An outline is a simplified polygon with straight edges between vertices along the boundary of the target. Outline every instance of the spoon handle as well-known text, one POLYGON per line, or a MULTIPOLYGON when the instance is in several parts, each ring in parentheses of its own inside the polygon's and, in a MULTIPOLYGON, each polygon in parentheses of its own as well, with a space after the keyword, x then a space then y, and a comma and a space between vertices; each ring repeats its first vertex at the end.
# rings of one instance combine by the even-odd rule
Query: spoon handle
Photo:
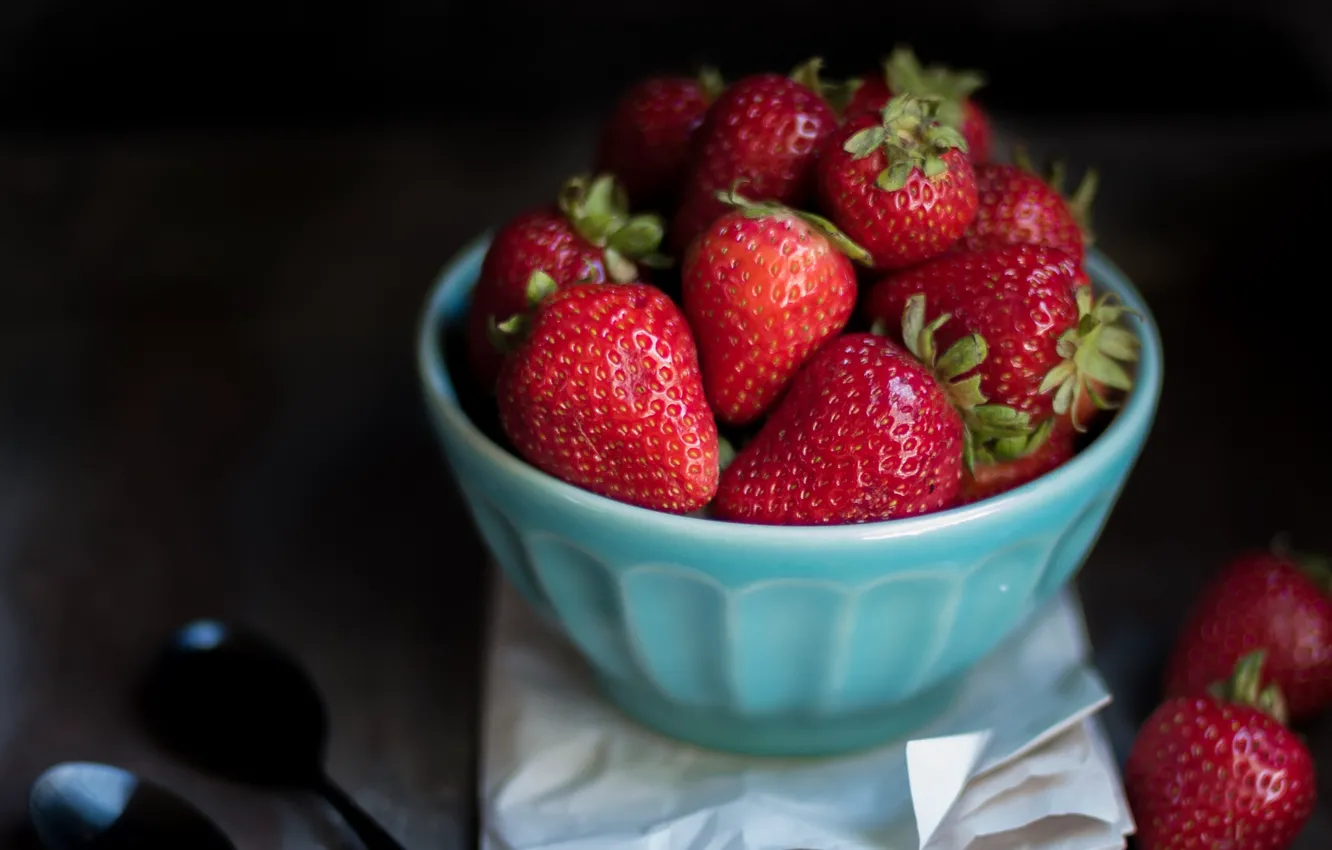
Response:
POLYGON ((326 776, 319 780, 314 790, 328 802, 338 813, 347 825, 356 835, 367 850, 405 850, 404 846, 393 837, 351 797, 326 776))

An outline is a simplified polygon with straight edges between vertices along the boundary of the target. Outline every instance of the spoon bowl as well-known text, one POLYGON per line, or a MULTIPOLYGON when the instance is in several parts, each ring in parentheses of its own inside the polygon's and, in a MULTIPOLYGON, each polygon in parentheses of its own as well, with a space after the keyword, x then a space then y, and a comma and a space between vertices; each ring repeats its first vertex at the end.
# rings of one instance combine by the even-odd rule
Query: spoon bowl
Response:
POLYGON ((321 797, 335 809, 368 850, 402 850, 401 845, 326 774, 323 764, 329 725, 327 711, 318 687, 295 659, 263 636, 210 618, 188 623, 169 640, 144 687, 144 711, 150 728, 165 745, 206 771, 246 784, 306 790, 321 797))
POLYGON ((146 684, 145 699, 150 728, 173 750, 207 771, 243 783, 263 786, 308 787, 322 776, 322 762, 328 728, 327 712, 317 687, 300 665, 274 644, 258 634, 208 618, 187 624, 170 639, 146 684))
POLYGON ((34 781, 29 795, 29 813, 34 831, 47 850, 175 850, 188 847, 194 850, 236 850, 233 844, 209 818, 189 802, 162 787, 115 766, 89 762, 65 762, 49 768, 34 781))

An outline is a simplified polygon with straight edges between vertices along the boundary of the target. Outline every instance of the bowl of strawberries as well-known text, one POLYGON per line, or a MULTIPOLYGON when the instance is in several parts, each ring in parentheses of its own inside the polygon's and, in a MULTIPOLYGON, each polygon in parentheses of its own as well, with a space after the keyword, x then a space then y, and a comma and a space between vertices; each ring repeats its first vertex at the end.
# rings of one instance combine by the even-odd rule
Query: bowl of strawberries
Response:
POLYGON ((1024 163, 992 162, 988 121, 973 97, 979 77, 921 63, 899 48, 876 74, 836 85, 822 80, 817 59, 788 74, 760 73, 724 84, 715 76, 648 79, 627 92, 607 122, 594 168, 466 248, 446 266, 428 297, 417 351, 427 409, 477 529, 511 584, 576 646, 610 699, 631 716, 665 734, 711 748, 783 757, 854 751, 899 737, 944 712, 965 674, 1075 574, 1090 552, 1149 434, 1162 383, 1161 343, 1145 302, 1119 269, 1087 244, 1088 182, 1070 198, 1024 163))

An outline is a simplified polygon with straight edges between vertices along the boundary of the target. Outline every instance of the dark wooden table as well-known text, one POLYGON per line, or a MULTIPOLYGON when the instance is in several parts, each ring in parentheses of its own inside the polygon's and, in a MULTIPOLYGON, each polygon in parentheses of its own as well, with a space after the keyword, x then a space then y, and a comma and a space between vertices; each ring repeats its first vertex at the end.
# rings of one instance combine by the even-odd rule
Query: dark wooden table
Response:
MULTIPOLYGON (((161 639, 180 622, 203 613, 240 619, 270 632, 306 660, 328 697, 333 717, 330 772, 411 848, 463 847, 486 571, 483 556, 452 489, 422 413, 412 362, 413 321, 434 272, 471 234, 551 191, 562 175, 581 167, 593 125, 577 118, 551 126, 458 124, 357 130, 13 141, 0 144, 0 825, 21 826, 28 782, 50 762, 81 757, 118 762, 183 790, 248 848, 321 847, 320 813, 201 776, 167 758, 143 736, 128 705, 129 686, 161 639), (540 138, 540 157, 516 150, 540 138)), ((1307 547, 1330 547, 1323 399, 1321 320, 1290 294, 1305 283, 1295 270, 1302 220, 1321 221, 1332 123, 1311 117, 1297 127, 1226 133, 1190 122, 1023 128, 1036 145, 1059 138, 1075 162, 1098 161, 1106 177, 1098 219, 1102 245, 1140 284, 1155 307, 1166 341, 1167 389, 1154 436, 1081 582, 1093 632, 1131 713, 1152 652, 1134 647, 1173 628, 1188 597, 1226 553, 1287 528, 1307 547), (1247 212, 1273 179, 1288 175, 1278 217, 1247 212), (1282 158, 1269 157, 1273 137, 1284 140, 1282 158)), ((1332 843, 1332 807, 1322 803, 1301 849, 1332 843)), ((1332 771, 1332 733, 1312 729, 1321 768, 1332 771)))

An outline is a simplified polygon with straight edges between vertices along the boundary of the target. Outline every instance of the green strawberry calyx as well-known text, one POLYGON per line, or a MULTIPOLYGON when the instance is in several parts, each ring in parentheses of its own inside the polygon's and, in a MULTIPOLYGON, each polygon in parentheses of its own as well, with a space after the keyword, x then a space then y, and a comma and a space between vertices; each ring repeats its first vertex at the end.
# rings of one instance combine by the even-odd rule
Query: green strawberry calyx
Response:
POLYGON ((1080 317, 1076 326, 1065 331, 1058 340, 1056 351, 1064 359, 1049 371, 1039 388, 1040 394, 1054 393, 1053 408, 1057 416, 1069 415, 1074 428, 1083 433, 1087 426, 1078 418, 1083 397, 1089 397, 1096 408, 1103 410, 1113 409, 1117 405, 1106 398, 1099 387, 1125 392, 1132 390, 1133 377, 1124 364, 1135 362, 1139 354, 1139 340, 1131 331, 1118 324, 1123 315, 1131 312, 1114 294, 1108 292, 1095 299, 1090 286, 1081 286, 1075 294, 1080 317))
POLYGON ((543 300, 558 289, 558 284, 549 274, 542 270, 536 270, 529 276, 525 294, 528 310, 516 313, 499 322, 493 315, 489 317, 487 330, 490 341, 501 353, 507 354, 516 350, 529 335, 531 328, 531 314, 543 300))
POLYGON ((718 460, 719 468, 722 472, 732 463, 737 453, 731 442, 724 437, 719 435, 718 440, 718 460))
POLYGON ((1055 160, 1044 173, 1036 167, 1025 148, 1019 146, 1014 153, 1015 164, 1020 168, 1041 178, 1064 199, 1065 205, 1073 219, 1083 234, 1084 245, 1090 247, 1094 242, 1091 213, 1094 199, 1099 186, 1099 175, 1096 169, 1088 168, 1072 194, 1065 194, 1066 165, 1060 160, 1055 160))
POLYGON ((972 95, 986 84, 985 76, 976 70, 956 70, 940 65, 922 66, 912 49, 904 45, 898 45, 884 62, 885 80, 890 91, 896 94, 912 94, 917 96, 937 98, 940 102, 937 115, 940 122, 960 130, 964 119, 963 105, 972 95))
POLYGON ((1332 594, 1332 559, 1320 554, 1297 550, 1292 546, 1288 534, 1283 532, 1275 537, 1270 544, 1270 551, 1278 557, 1289 562, 1325 594, 1332 594))
POLYGON ((697 75, 697 80, 704 97, 709 103, 715 100, 725 89, 725 81, 719 70, 715 66, 705 65, 700 68, 697 75))
POLYGON ((653 268, 668 267, 672 261, 658 250, 664 237, 665 223, 661 217, 651 213, 630 215, 628 194, 622 185, 611 174, 601 174, 590 178, 586 175, 578 175, 567 180, 558 196, 558 205, 580 236, 595 246, 603 249, 607 274, 614 281, 623 283, 636 281, 638 275, 635 262, 653 268))
POLYGON ((881 124, 865 128, 851 135, 842 148, 856 159, 866 158, 878 150, 884 153, 886 166, 877 176, 876 185, 887 192, 904 188, 914 170, 918 170, 931 180, 947 173, 950 166, 944 156, 955 149, 965 153, 967 149, 966 141, 956 128, 940 122, 936 114, 941 102, 939 98, 900 94, 890 99, 883 109, 881 124))
MULTIPOLYGON (((974 333, 961 337, 941 353, 936 349, 935 332, 951 319, 951 314, 945 313, 926 323, 926 295, 918 293, 908 297, 902 320, 902 338, 908 350, 934 374, 950 400, 961 416, 964 424, 963 459, 968 472, 972 472, 977 463, 992 462, 994 453, 992 446, 1002 440, 1016 438, 1027 439, 1033 430, 1027 413, 1003 405, 989 404, 981 389, 981 376, 975 371, 988 357, 988 347, 982 335, 974 333)), ((883 333, 882 326, 871 329, 877 333, 883 333)))
POLYGON ((842 81, 831 81, 822 78, 821 73, 823 69, 824 60, 820 57, 814 57, 797 66, 789 75, 790 79, 808 88, 821 96, 838 115, 842 114, 863 81, 858 78, 852 78, 842 81))
POLYGON ((1046 443, 1053 429, 1055 422, 1054 418, 1046 418, 1028 433, 997 436, 983 445, 977 447, 977 462, 985 464, 1016 460, 1032 453, 1046 443))
POLYGON ((718 191, 715 196, 718 200, 740 211, 747 217, 755 219, 767 217, 781 217, 794 216, 812 227, 826 238, 839 250, 851 259, 868 267, 872 265, 872 256, 868 251, 855 242, 828 219, 810 212, 794 209, 773 201, 753 201, 741 195, 738 190, 743 181, 737 181, 731 189, 718 191))
POLYGON ((1221 701, 1250 707, 1265 713, 1284 725, 1288 724, 1288 712, 1284 698, 1278 686, 1274 684, 1262 685, 1262 673, 1267 651, 1259 649, 1238 658, 1230 679, 1214 683, 1207 689, 1210 696, 1221 701))

